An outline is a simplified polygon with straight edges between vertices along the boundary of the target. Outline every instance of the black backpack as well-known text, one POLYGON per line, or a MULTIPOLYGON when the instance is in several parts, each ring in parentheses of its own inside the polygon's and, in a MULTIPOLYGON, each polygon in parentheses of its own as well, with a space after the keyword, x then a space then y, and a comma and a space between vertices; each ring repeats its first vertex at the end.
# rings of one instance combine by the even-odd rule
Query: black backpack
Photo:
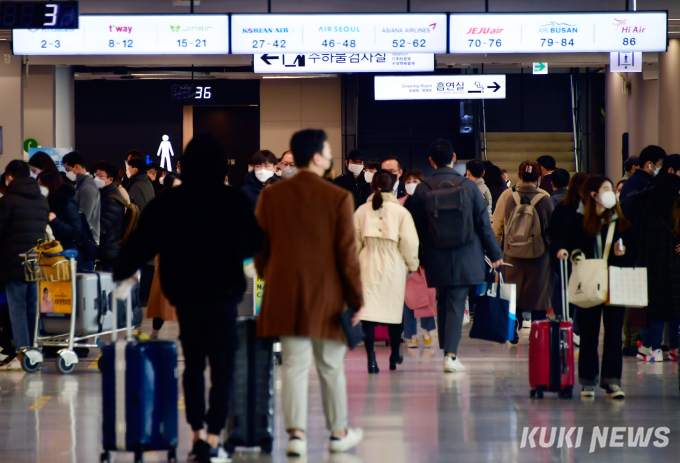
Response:
POLYGON ((458 247, 467 244, 473 239, 474 232, 474 223, 472 213, 472 202, 467 189, 461 184, 467 179, 461 176, 453 181, 446 181, 439 183, 431 178, 424 181, 432 190, 426 193, 426 209, 429 221, 429 229, 436 247, 445 249, 458 247))
POLYGON ((79 215, 81 220, 81 228, 82 232, 77 244, 78 258, 78 262, 86 262, 95 261, 96 257, 96 244, 94 240, 92 230, 83 211, 79 211, 79 215))

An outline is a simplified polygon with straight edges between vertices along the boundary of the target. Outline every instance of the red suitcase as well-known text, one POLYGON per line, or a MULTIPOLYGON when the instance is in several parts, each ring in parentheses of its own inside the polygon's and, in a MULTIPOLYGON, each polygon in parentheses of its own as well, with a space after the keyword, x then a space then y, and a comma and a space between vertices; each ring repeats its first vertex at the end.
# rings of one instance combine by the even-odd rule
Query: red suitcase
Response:
MULTIPOLYGON (((545 392, 557 392, 560 398, 572 398, 574 383, 574 360, 573 327, 571 322, 558 320, 551 321, 541 321, 533 322, 531 327, 529 349, 529 379, 531 387, 531 397, 542 399, 545 392)), ((568 283, 567 260, 561 260, 561 283, 565 320, 569 320, 568 283)))
POLYGON ((383 341, 388 345, 389 345, 389 338, 388 327, 384 325, 377 325, 374 330, 375 334, 375 340, 376 342, 383 341))

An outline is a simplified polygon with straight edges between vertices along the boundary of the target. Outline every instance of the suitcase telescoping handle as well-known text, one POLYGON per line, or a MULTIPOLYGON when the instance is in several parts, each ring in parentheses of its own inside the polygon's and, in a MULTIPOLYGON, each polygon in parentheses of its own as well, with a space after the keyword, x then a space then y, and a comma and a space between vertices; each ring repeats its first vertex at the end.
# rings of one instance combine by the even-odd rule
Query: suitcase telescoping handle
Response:
POLYGON ((570 318, 569 309, 569 300, 568 289, 569 285, 568 264, 568 259, 559 259, 560 263, 560 277, 561 285, 562 301, 564 320, 568 322, 570 318))
POLYGON ((115 342, 117 338, 118 318, 117 309, 118 311, 118 301, 125 301, 126 319, 126 339, 128 342, 132 340, 132 297, 131 290, 137 282, 136 275, 120 282, 115 282, 114 295, 115 300, 112 307, 113 327, 110 341, 115 342))

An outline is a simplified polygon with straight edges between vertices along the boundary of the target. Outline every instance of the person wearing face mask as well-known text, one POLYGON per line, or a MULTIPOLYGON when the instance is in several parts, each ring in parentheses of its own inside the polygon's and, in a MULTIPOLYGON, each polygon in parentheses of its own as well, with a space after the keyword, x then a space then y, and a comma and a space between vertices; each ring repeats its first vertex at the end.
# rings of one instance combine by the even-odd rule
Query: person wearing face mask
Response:
MULTIPOLYGON (((6 165, 3 179, 7 186, 4 194, 0 199, 0 284, 4 283, 15 347, 18 353, 22 348, 32 346, 34 333, 37 307, 37 283, 27 282, 24 272, 24 259, 19 256, 35 246, 38 240, 44 239, 49 213, 49 207, 47 201, 40 191, 39 186, 35 179, 31 178, 28 164, 18 160, 12 160, 6 165)), ((23 354, 19 353, 18 358, 6 358, 0 370, 21 370, 20 361, 23 354)))
POLYGON ((347 172, 335 178, 334 184, 352 193, 356 210, 362 205, 362 191, 368 185, 364 177, 364 157, 361 151, 356 149, 349 152, 345 161, 347 172))
POLYGON ((638 193, 646 189, 660 170, 663 160, 666 156, 666 153, 660 146, 650 145, 642 150, 639 157, 639 166, 634 172, 631 177, 627 179, 621 191, 620 198, 624 212, 628 213, 625 202, 628 196, 638 193))
MULTIPOLYGON (((636 243, 628 221, 623 215, 616 199, 611 180, 603 176, 593 176, 586 180, 581 189, 582 200, 575 216, 551 236, 551 253, 559 259, 568 259, 572 251, 579 249, 584 253, 586 259, 602 258, 605 253, 607 235, 610 227, 614 227, 613 240, 607 262, 608 266, 631 267, 635 265, 636 243), (619 246, 619 238, 623 243, 619 246)), ((580 340, 580 350, 578 362, 578 380, 582 387, 581 397, 595 397, 595 386, 599 385, 610 398, 622 400, 626 394, 621 390, 622 362, 621 348, 622 342, 622 331, 625 308, 602 304, 597 306, 577 311, 580 340), (598 349, 601 320, 604 325, 604 340, 601 369, 599 364, 598 349)))
POLYGON ((493 199, 490 191, 483 178, 485 172, 485 168, 482 162, 478 160, 473 160, 466 163, 466 177, 475 182, 480 190, 487 205, 490 220, 492 216, 492 211, 493 199))
POLYGON ((617 184, 615 193, 618 201, 620 202, 620 194, 624 184, 625 184, 626 180, 627 179, 621 179, 617 184))
POLYGON ((406 193, 403 181, 401 181, 401 176, 403 173, 403 169, 400 160, 395 157, 391 157, 382 161, 381 168, 389 171, 393 176, 395 180, 392 193, 397 197, 397 199, 404 197, 406 193))
POLYGON ((55 170, 59 170, 55 163, 53 159, 46 153, 42 151, 38 151, 31 156, 29 160, 29 167, 31 171, 31 176, 35 178, 44 170, 48 169, 55 170))
POLYGON ((363 175, 365 184, 363 186, 360 193, 360 205, 366 203, 368 197, 373 193, 371 185, 372 180, 376 172, 382 168, 382 162, 378 159, 372 159, 364 164, 364 170, 363 175))
POLYGON ((252 173, 247 175, 245 179, 245 184, 241 190, 247 197, 251 203, 254 211, 257 204, 260 193, 270 179, 274 178, 274 182, 280 178, 274 176, 275 167, 277 163, 277 158, 270 150, 260 150, 254 154, 251 161, 254 169, 252 173))
POLYGON ((297 169, 294 157, 291 150, 287 150, 283 155, 281 159, 281 176, 284 180, 292 178, 296 175, 297 169))
POLYGON ((99 243, 100 237, 100 194, 92 176, 87 171, 85 167, 85 159, 79 152, 75 151, 66 154, 63 158, 63 163, 66 170, 67 177, 73 182, 75 182, 76 196, 80 211, 84 214, 91 229, 95 243, 99 243))
POLYGON ((100 243, 97 249, 97 256, 103 271, 112 271, 120 249, 119 241, 122 233, 122 226, 127 203, 121 194, 116 184, 117 171, 115 167, 107 162, 101 161, 93 164, 93 170, 95 174, 95 182, 100 189, 101 203, 100 243))
POLYGON ((498 200, 504 191, 508 188, 503 178, 501 170, 499 167, 492 164, 492 165, 486 167, 483 177, 485 183, 491 193, 492 201, 492 215, 495 210, 498 200))
POLYGON ((644 201, 638 227, 639 233, 638 265, 647 268, 648 301, 647 312, 648 329, 640 329, 642 346, 638 350, 637 359, 656 362, 664 360, 661 346, 665 322, 670 325, 669 348, 669 357, 676 362, 680 353, 678 349, 678 320, 677 315, 680 311, 680 257, 676 252, 680 241, 674 231, 677 220, 675 213, 676 204, 680 196, 680 155, 673 154, 664 158, 661 172, 647 190, 639 195, 644 197, 644 201))

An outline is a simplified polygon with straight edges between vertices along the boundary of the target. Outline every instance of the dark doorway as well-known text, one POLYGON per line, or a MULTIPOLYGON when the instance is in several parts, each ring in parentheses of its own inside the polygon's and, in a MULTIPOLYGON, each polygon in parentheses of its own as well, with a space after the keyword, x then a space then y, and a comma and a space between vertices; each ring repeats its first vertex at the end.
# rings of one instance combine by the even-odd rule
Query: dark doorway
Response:
POLYGON ((243 187, 243 180, 247 172, 248 159, 259 149, 260 132, 259 134, 260 120, 259 106, 193 106, 193 126, 194 134, 209 132, 215 135, 225 148, 230 162, 230 184, 238 188, 243 187))

